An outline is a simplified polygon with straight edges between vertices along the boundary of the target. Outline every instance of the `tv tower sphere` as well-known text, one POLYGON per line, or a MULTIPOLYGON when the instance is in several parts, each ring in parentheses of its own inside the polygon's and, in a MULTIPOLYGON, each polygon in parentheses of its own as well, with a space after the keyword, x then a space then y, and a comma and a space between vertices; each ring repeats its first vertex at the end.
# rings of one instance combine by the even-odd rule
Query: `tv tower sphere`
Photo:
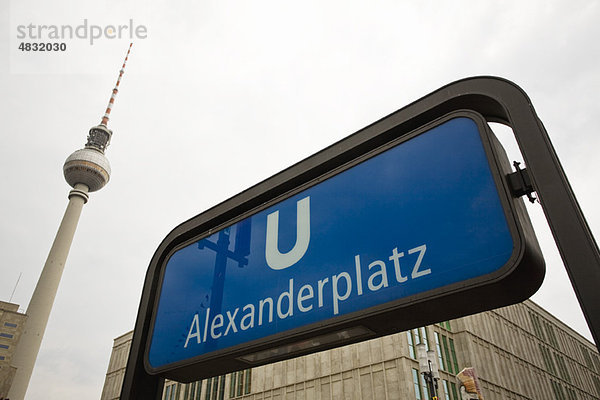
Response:
POLYGON ((90 129, 88 136, 88 140, 84 148, 76 151, 67 158, 63 167, 64 176, 68 184, 74 188, 78 184, 82 184, 88 187, 88 192, 94 192, 104 187, 109 180, 111 171, 109 162, 104 153, 105 148, 109 145, 112 131, 104 125, 101 124, 90 129))

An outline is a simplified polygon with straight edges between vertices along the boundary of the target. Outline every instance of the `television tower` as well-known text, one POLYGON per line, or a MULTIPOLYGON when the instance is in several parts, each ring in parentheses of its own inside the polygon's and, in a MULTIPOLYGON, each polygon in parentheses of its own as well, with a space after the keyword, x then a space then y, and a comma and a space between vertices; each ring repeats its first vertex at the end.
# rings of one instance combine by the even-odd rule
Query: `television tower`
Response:
POLYGON ((45 264, 27 309, 27 317, 22 334, 12 359, 12 366, 17 369, 7 397, 12 400, 24 400, 32 373, 69 251, 83 206, 89 198, 88 193, 101 189, 110 179, 110 165, 104 153, 113 133, 107 126, 108 121, 131 48, 131 42, 104 115, 100 124, 91 128, 84 148, 76 151, 67 158, 63 167, 64 176, 68 184, 73 188, 68 194, 69 202, 45 264))

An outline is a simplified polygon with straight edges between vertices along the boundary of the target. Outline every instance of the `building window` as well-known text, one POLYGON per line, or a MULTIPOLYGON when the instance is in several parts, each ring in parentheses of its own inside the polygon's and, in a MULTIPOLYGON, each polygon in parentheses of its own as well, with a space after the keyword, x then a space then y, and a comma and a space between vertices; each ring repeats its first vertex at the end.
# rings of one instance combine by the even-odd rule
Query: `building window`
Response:
POLYGON ((592 354, 593 356, 593 361, 596 368, 596 371, 600 373, 600 359, 597 354, 592 354))
POLYGON ((5 356, 0 356, 0 360, 5 360, 5 356))
POLYGON ((429 388, 426 382, 423 374, 419 374, 421 379, 421 385, 423 394, 427 400, 431 398, 431 395, 429 391, 429 388))
POLYGON ((444 398, 446 400, 451 400, 450 395, 448 381, 446 380, 441 381, 443 382, 444 398))
POLYGON ((194 383, 188 383, 190 384, 185 384, 184 387, 183 400, 189 400, 190 394, 191 389, 192 391, 192 385, 193 387, 194 383))
POLYGON ((163 398, 165 400, 179 400, 179 391, 181 384, 179 383, 174 383, 167 386, 166 386, 163 398))
POLYGON ((218 400, 224 400, 225 384, 225 375, 223 375, 219 377, 220 384, 219 387, 218 400))
POLYGON ((416 359, 417 358, 416 355, 415 345, 413 337, 412 331, 406 331, 409 349, 409 354, 412 359, 416 359))
POLYGON ((539 348, 542 355, 545 366, 547 371, 553 375, 557 375, 555 366, 550 353, 549 349, 542 345, 543 344, 538 343, 539 348))
POLYGON ((444 400, 461 400, 459 396, 458 395, 457 388, 455 384, 456 383, 448 382, 447 380, 443 380, 444 396, 444 400))
POLYGON ((444 359, 446 367, 446 370, 451 373, 453 373, 453 369, 452 367, 453 365, 451 361, 450 353, 447 339, 445 335, 441 335, 441 339, 445 357, 444 359))
POLYGON ((2 337, 12 339, 14 336, 15 335, 7 333, 1 332, 0 333, 0 337, 2 337))
POLYGON ((242 395, 243 388, 244 384, 244 371, 238 371, 238 376, 236 388, 236 395, 242 395))
POLYGON ((406 331, 409 348, 409 353, 411 358, 415 359, 417 358, 416 349, 416 345, 423 343, 426 345, 426 349, 428 350, 430 349, 427 331, 426 327, 422 327, 418 329, 414 329, 406 331))
POLYGON ((165 400, 170 400, 170 396, 172 388, 173 385, 170 385, 166 386, 163 398, 165 400))
POLYGON ((8 349, 9 347, 9 345, 4 344, 0 344, 0 349, 8 349))
POLYGON ((183 400, 200 400, 201 398, 200 396, 202 381, 198 381, 187 384, 185 389, 184 394, 183 400))
POLYGON ((562 387, 559 383, 555 381, 551 381, 552 387, 555 397, 556 400, 566 400, 566 398, 562 387))
POLYGON ((599 380, 597 376, 591 375, 594 385, 596 389, 597 395, 600 396, 600 378, 599 380))
POLYGON ((439 322, 438 325, 443 328, 449 331, 452 331, 450 323, 450 321, 442 321, 444 322, 439 322))
POLYGON ((545 341, 545 337, 543 331, 541 327, 540 320, 538 315, 532 312, 528 312, 534 329, 535 336, 539 338, 540 339, 545 341))
POLYGON ((210 396, 212 397, 209 399, 213 400, 217 400, 218 396, 219 383, 220 377, 214 377, 213 379, 212 390, 210 396))
POLYGON ((207 381, 205 395, 205 400, 211 400, 210 393, 211 395, 211 390, 212 382, 214 378, 208 378, 207 381))
POLYGON ((413 383, 415 394, 415 399, 418 400, 423 400, 423 397, 421 392, 421 388, 419 382, 419 374, 418 370, 413 368, 412 371, 413 383))
POLYGON ((454 373, 458 373, 459 371, 455 349, 454 343, 453 339, 450 338, 448 339, 449 343, 450 349, 452 360, 452 361, 454 368, 454 373))
POLYGON ((218 377, 214 377, 213 380, 211 395, 211 400, 217 400, 218 398, 219 382, 221 377, 220 376, 218 377))
POLYGON ((245 370, 247 371, 240 371, 240 373, 238 381, 238 393, 239 395, 246 394, 245 389, 246 385, 249 383, 247 379, 246 372, 250 370, 245 370))
POLYGON ((230 398, 232 398, 236 396, 236 387, 237 387, 236 383, 238 372, 234 372, 230 374, 230 395, 229 393, 230 398))
POLYGON ((183 400, 190 400, 190 397, 192 400, 195 393, 195 388, 196 382, 193 382, 185 385, 183 400))
POLYGON ((246 369, 246 370, 234 372, 230 374, 230 398, 247 394, 249 394, 251 390, 251 369, 246 369))
POLYGON ((247 369, 245 372, 244 392, 244 394, 250 394, 251 390, 252 371, 251 369, 247 369))
POLYGON ((438 367, 443 370, 447 370, 444 360, 442 350, 441 348, 440 335, 438 332, 434 332, 434 334, 436 345, 436 350, 438 358, 438 367))
POLYGON ((413 337, 412 331, 406 331, 409 349, 409 354, 411 358, 416 359, 416 354, 415 345, 413 337))
POLYGON ((585 362, 589 369, 594 370, 594 366, 589 351, 585 346, 581 345, 580 344, 580 348, 584 358, 585 362))
POLYGON ((453 398, 453 400, 460 400, 458 393, 456 384, 452 382, 450 382, 453 398))
POLYGON ((16 328, 17 326, 17 324, 15 323, 6 322, 5 321, 4 326, 12 328, 16 328))
POLYGON ((222 374, 221 376, 210 378, 207 381, 205 400, 223 400, 225 391, 225 382, 226 376, 222 374))
POLYGON ((548 322, 544 320, 544 325, 548 340, 551 346, 557 349, 559 348, 558 342, 555 334, 553 326, 548 322))
POLYGON ((195 397, 190 396, 190 400, 201 400, 202 381, 202 380, 196 382, 196 390, 195 397))
POLYGON ((555 352, 554 353, 554 358, 558 367, 558 369, 560 376, 568 382, 570 383, 571 381, 570 375, 568 372, 568 370, 565 362, 563 356, 555 352))
POLYGON ((427 330, 425 327, 421 327, 419 330, 421 343, 422 341, 426 346, 426 350, 430 350, 428 334, 427 335, 427 330))

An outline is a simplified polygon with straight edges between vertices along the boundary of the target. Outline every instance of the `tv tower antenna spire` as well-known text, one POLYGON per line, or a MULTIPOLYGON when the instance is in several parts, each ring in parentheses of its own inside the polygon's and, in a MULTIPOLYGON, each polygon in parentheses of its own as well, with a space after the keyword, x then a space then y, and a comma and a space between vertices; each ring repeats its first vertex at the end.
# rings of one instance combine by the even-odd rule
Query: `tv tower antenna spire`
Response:
POLYGON ((110 165, 104 153, 112 136, 112 131, 106 127, 132 45, 131 42, 103 118, 100 124, 91 128, 84 148, 76 151, 67 158, 63 167, 64 176, 68 184, 73 188, 68 194, 69 202, 49 254, 26 311, 27 318, 15 352, 11 361, 12 366, 17 369, 7 396, 12 400, 24 400, 52 307, 83 206, 89 199, 88 193, 101 189, 110 179, 110 165))
POLYGON ((110 113, 114 104, 114 101, 118 92, 119 85, 121 80, 124 73, 125 68, 131 49, 133 43, 130 43, 127 53, 122 66, 120 70, 118 78, 116 84, 114 88, 104 115, 101 121, 101 125, 107 126, 108 121, 109 119, 110 113))

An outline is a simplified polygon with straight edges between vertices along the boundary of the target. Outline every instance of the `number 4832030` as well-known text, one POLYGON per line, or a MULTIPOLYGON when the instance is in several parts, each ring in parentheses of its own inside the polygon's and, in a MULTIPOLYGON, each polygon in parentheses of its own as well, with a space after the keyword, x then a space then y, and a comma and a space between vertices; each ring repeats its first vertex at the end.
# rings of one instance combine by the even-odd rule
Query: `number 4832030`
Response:
POLYGON ((22 51, 37 51, 41 52, 48 51, 66 51, 66 43, 53 43, 49 42, 45 43, 44 42, 40 43, 35 43, 21 42, 18 49, 22 51))

